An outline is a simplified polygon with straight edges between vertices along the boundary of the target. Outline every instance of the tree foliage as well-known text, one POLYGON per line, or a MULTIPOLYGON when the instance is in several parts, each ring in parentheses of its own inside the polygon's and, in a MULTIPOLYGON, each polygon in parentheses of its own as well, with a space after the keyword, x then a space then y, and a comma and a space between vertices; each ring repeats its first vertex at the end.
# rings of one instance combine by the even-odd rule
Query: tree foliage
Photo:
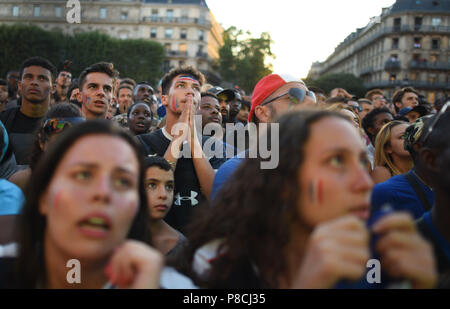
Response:
POLYGON ((274 59, 275 57, 271 50, 272 40, 269 33, 265 32, 261 34, 259 38, 252 37, 250 32, 244 32, 235 27, 231 27, 223 32, 224 45, 219 49, 219 72, 225 81, 238 85, 248 93, 252 91, 257 82, 266 75, 272 73, 272 65, 268 62, 270 58, 274 59))
POLYGON ((70 70, 74 77, 78 76, 85 67, 100 61, 112 62, 116 70, 120 72, 120 77, 129 77, 139 81, 147 80, 151 83, 156 84, 162 75, 162 65, 165 53, 163 46, 159 43, 142 39, 116 39, 97 32, 85 32, 73 35, 66 35, 59 31, 47 31, 35 26, 17 24, 13 25, 0 25, 0 41, 2 45, 0 52, 0 59, 4 59, 0 64, 0 76, 6 76, 7 70, 19 70, 22 62, 26 59, 33 56, 41 56, 51 61, 59 69, 66 59, 71 60, 72 64, 70 70))
POLYGON ((328 95, 332 89, 337 88, 342 88, 346 89, 349 93, 354 95, 358 97, 363 97, 367 90, 362 79, 357 77, 352 74, 344 73, 335 73, 331 74, 327 74, 315 80, 308 78, 304 79, 305 83, 309 86, 313 86, 318 87, 325 91, 328 95))

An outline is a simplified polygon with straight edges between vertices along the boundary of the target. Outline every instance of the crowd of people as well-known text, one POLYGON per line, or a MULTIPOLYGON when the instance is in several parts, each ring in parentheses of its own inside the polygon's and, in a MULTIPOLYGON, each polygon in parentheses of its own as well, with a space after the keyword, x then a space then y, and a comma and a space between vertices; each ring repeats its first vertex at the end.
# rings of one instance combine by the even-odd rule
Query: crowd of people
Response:
POLYGON ((0 288, 337 288, 450 288, 450 135, 450 101, 447 96, 430 103, 412 87, 399 89, 388 99, 382 89, 372 89, 361 99, 342 88, 335 88, 329 93, 286 74, 270 74, 262 78, 249 95, 237 86, 230 88, 209 84, 202 73, 192 66, 177 67, 166 73, 155 88, 148 82, 120 76, 112 63, 100 62, 85 68, 77 79, 72 77, 69 60, 58 70, 48 59, 33 57, 25 60, 18 71, 10 70, 0 86, 0 288), (80 281, 68 281, 67 263, 74 260, 80 262, 80 281), (381 280, 370 282, 368 262, 380 261, 381 280))

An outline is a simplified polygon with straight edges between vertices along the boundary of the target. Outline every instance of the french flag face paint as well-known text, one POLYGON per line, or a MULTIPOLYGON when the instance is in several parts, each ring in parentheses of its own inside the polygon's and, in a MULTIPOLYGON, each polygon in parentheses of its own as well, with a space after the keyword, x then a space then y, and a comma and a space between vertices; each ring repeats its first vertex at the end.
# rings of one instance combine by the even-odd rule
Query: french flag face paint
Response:
POLYGON ((323 200, 323 181, 319 179, 320 180, 315 180, 311 182, 310 181, 309 190, 309 194, 311 202, 313 205, 320 204, 318 205, 322 204, 323 200))

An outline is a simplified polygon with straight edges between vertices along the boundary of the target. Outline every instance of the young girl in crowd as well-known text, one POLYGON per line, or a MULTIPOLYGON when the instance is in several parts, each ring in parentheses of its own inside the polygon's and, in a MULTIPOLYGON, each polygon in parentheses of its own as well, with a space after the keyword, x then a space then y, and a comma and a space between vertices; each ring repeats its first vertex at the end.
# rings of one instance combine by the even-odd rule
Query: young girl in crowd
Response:
POLYGON ((387 215, 375 222, 374 227, 368 228, 365 222, 369 217, 372 182, 366 170, 367 159, 364 144, 357 131, 344 115, 326 111, 300 111, 286 114, 279 119, 279 164, 274 170, 261 169, 261 164, 265 159, 246 159, 234 174, 233 180, 225 185, 214 200, 209 214, 199 217, 192 225, 187 236, 190 244, 187 256, 192 275, 196 277, 197 283, 210 288, 333 288, 339 281, 365 279, 366 263, 375 253, 380 256, 381 269, 394 278, 403 278, 409 280, 414 288, 428 288, 434 285, 436 278, 434 262, 430 246, 417 234, 412 217, 401 213, 387 215), (376 251, 371 253, 369 247, 370 235, 377 235, 376 251))
POLYGON ((34 170, 26 192, 26 201, 18 228, 20 235, 17 258, 0 258, 0 287, 7 288, 17 287, 26 288, 100 288, 112 285, 123 288, 156 288, 160 286, 160 274, 164 259, 161 254, 148 246, 150 239, 147 202, 144 184, 144 166, 140 153, 131 136, 121 128, 108 121, 97 120, 82 123, 62 133, 60 137, 51 143, 34 170), (79 261, 79 283, 70 283, 68 279, 69 261, 79 261))
POLYGON ((128 126, 133 135, 137 135, 141 134, 148 133, 153 119, 153 114, 149 106, 144 102, 139 102, 130 106, 127 113, 128 121, 127 120, 128 126))
POLYGON ((148 157, 144 159, 146 171, 145 174, 145 185, 147 194, 150 219, 150 224, 153 244, 159 251, 168 257, 175 259, 186 245, 187 241, 186 237, 181 233, 173 228, 164 221, 164 218, 171 208, 173 202, 175 181, 174 183, 174 174, 168 162, 164 158, 157 156, 152 157, 148 157))
POLYGON ((372 178, 375 183, 383 182, 394 176, 406 173, 414 166, 409 152, 404 149, 404 141, 403 137, 406 129, 409 125, 408 123, 401 121, 395 120, 383 126, 376 138, 374 162, 375 167, 371 174, 372 178))

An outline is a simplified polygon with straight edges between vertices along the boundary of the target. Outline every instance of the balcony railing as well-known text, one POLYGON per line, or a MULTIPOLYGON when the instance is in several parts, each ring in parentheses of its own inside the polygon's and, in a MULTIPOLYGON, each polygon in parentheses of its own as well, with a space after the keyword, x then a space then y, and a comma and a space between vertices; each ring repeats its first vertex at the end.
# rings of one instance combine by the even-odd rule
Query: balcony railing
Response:
POLYGON ((445 70, 450 70, 450 63, 440 62, 436 62, 432 63, 425 61, 421 61, 411 60, 408 65, 409 70, 410 69, 421 69, 438 70, 442 70, 447 71, 445 70))
POLYGON ((196 55, 196 57, 207 59, 208 58, 208 54, 207 53, 197 52, 196 55))
POLYGON ((173 50, 170 50, 166 51, 166 56, 173 57, 188 57, 188 52, 186 51, 180 52, 182 51, 173 50))
MULTIPOLYGON (((392 33, 413 32, 418 32, 414 30, 415 25, 402 25, 398 26, 390 27, 385 27, 381 28, 376 32, 364 38, 354 45, 353 54, 372 43, 374 41, 384 36, 392 33)), ((419 32, 440 33, 446 34, 450 34, 450 26, 440 26, 422 25, 419 30, 419 32)), ((361 38, 360 36, 355 36, 355 38, 342 43, 336 48, 334 54, 338 54, 339 51, 352 44, 357 40, 361 38)), ((340 57, 332 62, 322 70, 322 73, 341 62, 349 57, 349 56, 340 57)))
POLYGON ((399 60, 395 59, 390 59, 385 62, 384 70, 385 69, 387 71, 399 71, 401 68, 401 62, 399 60))
POLYGON ((401 87, 401 88, 409 86, 416 88, 444 90, 449 91, 450 89, 450 82, 444 83, 446 82, 436 82, 432 83, 427 81, 421 81, 399 80, 393 80, 395 81, 387 80, 382 80, 366 83, 365 82, 365 87, 369 89, 376 88, 392 88, 401 87))
POLYGON ((366 67, 362 69, 361 68, 360 75, 361 76, 367 75, 373 73, 374 69, 373 71, 373 67, 369 66, 371 67, 366 67))
POLYGON ((143 22, 158 23, 180 24, 194 24, 206 26, 210 27, 210 23, 209 21, 205 19, 195 18, 191 18, 167 17, 145 16, 144 16, 142 20, 143 22))

